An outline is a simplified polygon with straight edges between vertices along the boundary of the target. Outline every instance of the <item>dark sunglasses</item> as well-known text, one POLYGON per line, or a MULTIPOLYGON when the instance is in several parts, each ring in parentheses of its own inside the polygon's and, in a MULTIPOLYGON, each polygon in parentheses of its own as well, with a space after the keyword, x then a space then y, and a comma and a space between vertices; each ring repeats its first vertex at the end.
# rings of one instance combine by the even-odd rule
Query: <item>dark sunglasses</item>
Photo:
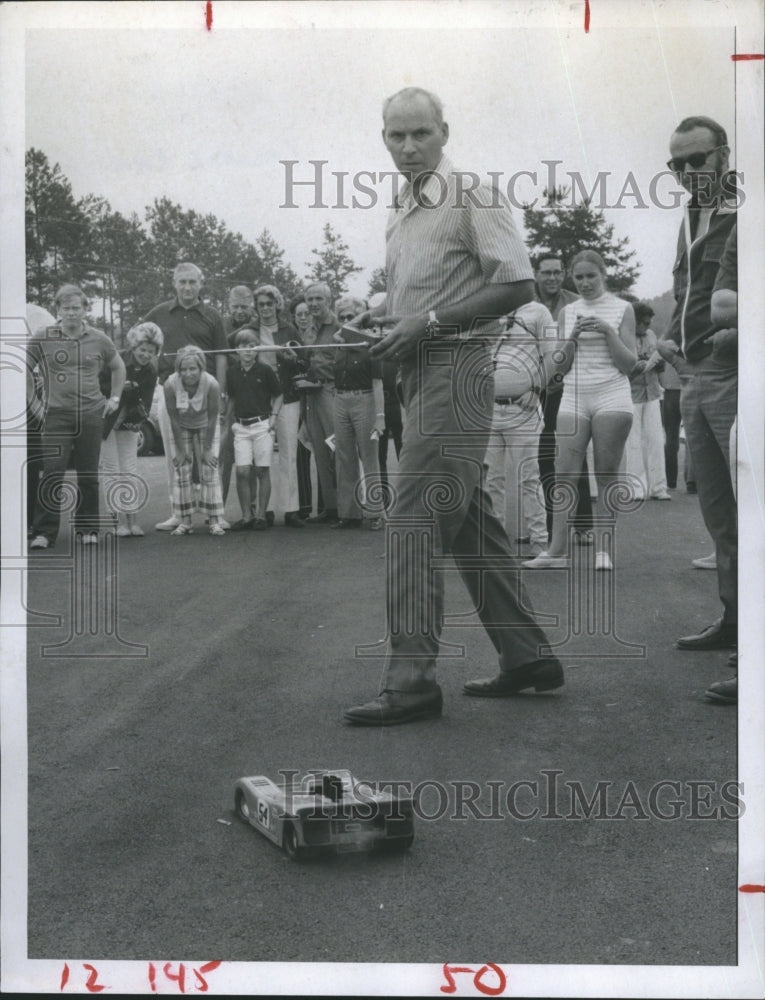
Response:
POLYGON ((690 165, 693 169, 700 169, 706 162, 711 154, 724 147, 724 143, 706 152, 693 153, 686 157, 674 158, 667 161, 667 167, 674 172, 681 173, 684 171, 686 164, 690 165))

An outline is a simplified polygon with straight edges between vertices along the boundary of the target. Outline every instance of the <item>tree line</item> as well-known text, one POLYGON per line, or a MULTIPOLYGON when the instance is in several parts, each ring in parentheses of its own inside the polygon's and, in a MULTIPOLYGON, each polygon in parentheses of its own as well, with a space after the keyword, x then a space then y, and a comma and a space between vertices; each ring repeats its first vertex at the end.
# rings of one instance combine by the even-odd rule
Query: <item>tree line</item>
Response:
POLYGON ((92 300, 102 303, 103 325, 110 333, 125 331, 161 300, 172 296, 171 276, 176 263, 193 260, 205 275, 205 296, 215 308, 223 310, 230 286, 240 283, 252 287, 265 283, 276 285, 288 301, 302 293, 306 283, 327 280, 335 298, 347 290, 347 278, 363 269, 355 264, 343 239, 329 224, 324 226, 322 244, 313 250, 305 281, 300 278, 267 228, 251 243, 215 216, 184 208, 165 197, 157 197, 141 219, 135 211, 127 216, 113 210, 106 199, 93 193, 76 200, 70 183, 57 163, 52 165, 44 153, 33 148, 26 152, 25 228, 27 300, 49 307, 57 288, 66 281, 79 284, 92 300))
MULTIPOLYGON (((287 300, 299 296, 308 282, 327 281, 335 298, 347 291, 347 278, 364 270, 355 263, 344 240, 329 223, 324 225, 321 245, 313 249, 305 279, 301 279, 267 228, 251 243, 213 215, 186 209, 165 197, 157 197, 140 218, 135 211, 126 216, 112 209, 107 199, 92 193, 76 200, 64 172, 41 151, 31 147, 26 154, 25 220, 27 300, 49 307, 57 287, 66 282, 78 283, 92 300, 101 302, 102 326, 113 335, 124 332, 158 302, 172 296, 171 275, 177 262, 192 260, 205 274, 205 296, 215 308, 224 309, 228 291, 233 284, 275 284, 287 300)), ((574 205, 568 202, 566 189, 544 192, 545 202, 539 207, 524 207, 523 218, 527 247, 533 261, 544 253, 558 253, 568 262, 580 248, 597 249, 606 262, 610 290, 627 298, 640 270, 627 238, 617 239, 602 213, 586 202, 574 205)), ((368 295, 386 290, 385 267, 378 267, 370 276, 368 295)))

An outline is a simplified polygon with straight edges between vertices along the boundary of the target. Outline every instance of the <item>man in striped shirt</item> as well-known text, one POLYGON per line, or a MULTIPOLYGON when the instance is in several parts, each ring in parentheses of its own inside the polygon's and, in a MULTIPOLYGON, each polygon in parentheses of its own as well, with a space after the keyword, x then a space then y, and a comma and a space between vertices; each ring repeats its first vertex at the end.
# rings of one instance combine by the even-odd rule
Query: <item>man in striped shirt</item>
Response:
POLYGON ((499 331, 499 318, 534 298, 533 273, 506 200, 471 173, 457 172, 442 153, 449 134, 438 97, 419 88, 405 88, 384 103, 382 138, 405 182, 390 215, 386 233, 387 315, 374 320, 389 328, 386 337, 369 351, 380 360, 396 359, 401 367, 402 389, 407 418, 398 472, 393 482, 395 500, 388 528, 387 604, 390 650, 377 698, 345 711, 345 719, 355 725, 382 726, 441 716, 442 697, 435 670, 443 618, 442 555, 449 552, 454 559, 499 656, 499 676, 466 683, 464 691, 473 696, 506 697, 526 689, 549 690, 563 685, 560 661, 542 653, 548 641, 528 610, 531 602, 519 582, 506 535, 483 488, 483 464, 493 411, 493 379, 486 339, 499 331))

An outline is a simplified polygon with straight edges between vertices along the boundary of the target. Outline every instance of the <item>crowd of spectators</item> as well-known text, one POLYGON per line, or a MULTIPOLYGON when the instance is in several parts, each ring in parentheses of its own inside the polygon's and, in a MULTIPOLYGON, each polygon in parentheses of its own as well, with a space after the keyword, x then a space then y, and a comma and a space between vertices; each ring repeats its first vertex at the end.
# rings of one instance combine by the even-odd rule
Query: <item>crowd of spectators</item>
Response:
MULTIPOLYGON (((56 541, 58 482, 72 460, 80 492, 75 522, 86 545, 98 543, 98 491, 120 537, 143 536, 137 508, 146 504, 136 488, 138 431, 151 409, 156 387, 157 417, 165 455, 170 516, 154 527, 177 536, 193 533, 193 512, 200 511, 211 534, 272 528, 279 509, 286 527, 303 528, 308 524, 379 530, 393 498, 387 474, 390 441, 400 455, 403 424, 394 362, 371 359, 365 346, 354 346, 353 324, 364 311, 384 305, 384 293, 366 301, 346 295, 332 304, 330 287, 319 281, 288 306, 275 285, 233 286, 224 316, 202 300, 203 274, 193 263, 181 263, 173 274, 174 297, 158 305, 126 335, 127 349, 118 355, 109 339, 86 322, 88 302, 78 286, 64 285, 55 298, 58 319, 37 330, 29 346, 38 421, 44 408, 47 435, 59 435, 61 420, 75 421, 70 452, 34 465, 28 514, 30 549, 51 548, 56 541), (233 473, 241 516, 230 523, 223 517, 233 473), (78 395, 61 396, 64 383, 78 386, 78 395), (61 343, 75 348, 63 359, 61 343), (99 351, 83 351, 93 339, 99 351), (273 480, 270 466, 278 453, 273 480)), ((567 431, 556 435, 557 423, 592 429, 582 413, 559 415, 563 377, 551 359, 557 344, 582 324, 585 298, 600 301, 606 293, 603 261, 590 251, 572 261, 572 281, 579 287, 576 263, 589 265, 591 287, 583 300, 563 287, 565 263, 552 253, 536 262, 536 300, 502 318, 501 334, 494 351, 495 412, 486 458, 488 494, 516 552, 526 551, 533 568, 564 565, 568 518, 560 503, 557 534, 553 522, 553 492, 567 486, 576 498, 573 536, 580 545, 593 544, 593 504, 607 492, 607 478, 626 468, 640 497, 667 500, 677 484, 680 429, 679 390, 666 380, 675 370, 661 358, 650 323, 654 310, 644 302, 630 305, 611 295, 621 314, 632 317, 637 363, 626 357, 622 366, 631 391, 632 428, 618 434, 612 454, 599 446, 594 478, 587 469, 587 441, 567 431)), ((597 552, 598 569, 611 569, 607 552, 597 552)), ((566 375, 581 384, 585 369, 566 375)), ((601 420, 597 433, 609 435, 601 420)))

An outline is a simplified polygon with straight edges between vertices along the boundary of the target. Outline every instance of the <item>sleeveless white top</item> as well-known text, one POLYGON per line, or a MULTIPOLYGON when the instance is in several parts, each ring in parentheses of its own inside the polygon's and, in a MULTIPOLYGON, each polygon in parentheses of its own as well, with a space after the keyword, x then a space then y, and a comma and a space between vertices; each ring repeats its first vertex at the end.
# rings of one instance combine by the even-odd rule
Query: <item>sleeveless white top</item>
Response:
MULTIPOLYGON (((623 382, 629 384, 627 376, 618 369, 613 362, 605 334, 593 331, 585 331, 580 334, 572 368, 565 378, 566 382, 574 382, 578 391, 623 382)), ((577 317, 598 317, 618 331, 628 302, 607 292, 592 301, 580 298, 564 307, 562 314, 564 318, 563 336, 566 340, 571 337, 577 317)))

